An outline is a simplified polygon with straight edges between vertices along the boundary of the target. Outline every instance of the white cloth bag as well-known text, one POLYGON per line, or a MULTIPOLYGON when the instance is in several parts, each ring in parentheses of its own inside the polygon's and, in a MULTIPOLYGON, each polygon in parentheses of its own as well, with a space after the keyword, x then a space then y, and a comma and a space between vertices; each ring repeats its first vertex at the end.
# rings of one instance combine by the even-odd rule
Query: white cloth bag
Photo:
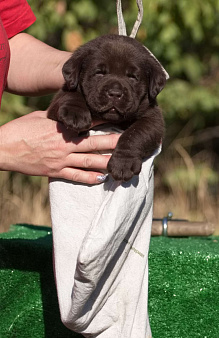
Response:
POLYGON ((61 317, 62 321, 69 329, 82 334, 86 337, 111 338, 151 338, 151 332, 148 317, 148 254, 152 221, 153 195, 153 159, 160 152, 159 148, 150 159, 144 161, 140 175, 133 177, 131 181, 125 183, 117 182, 110 178, 106 183, 90 186, 62 180, 50 180, 50 193, 51 213, 53 232, 54 260, 54 269, 61 317))

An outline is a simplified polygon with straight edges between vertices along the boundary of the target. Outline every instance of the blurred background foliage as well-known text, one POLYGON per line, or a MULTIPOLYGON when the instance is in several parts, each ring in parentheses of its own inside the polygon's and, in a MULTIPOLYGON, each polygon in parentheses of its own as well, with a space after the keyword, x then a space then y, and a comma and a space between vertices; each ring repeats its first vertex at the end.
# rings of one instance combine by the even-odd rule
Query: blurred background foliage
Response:
MULTIPOLYGON (((163 218, 170 209, 176 217, 187 218, 191 220, 207 220, 213 222, 218 226, 219 220, 219 178, 218 174, 219 164, 219 0, 143 0, 144 8, 144 15, 143 22, 138 32, 137 39, 151 50, 170 74, 170 78, 165 88, 158 97, 158 101, 163 110, 166 123, 166 135, 162 153, 156 161, 154 216, 163 218)), ((28 0, 37 18, 37 22, 26 31, 30 34, 54 47, 65 50, 74 51, 77 47, 91 39, 103 34, 112 33, 117 33, 116 0, 46 0, 28 0)), ((4 173, 1 180, 2 189, 8 197, 7 203, 4 196, 1 206, 2 212, 7 204, 10 211, 11 218, 5 219, 6 212, 1 213, 5 218, 0 220, 2 224, 26 221, 34 223, 49 224, 49 212, 47 186, 47 180, 42 178, 24 177, 14 173, 4 173)), ((3 98, 0 117, 1 124, 34 110, 47 109, 52 96, 36 98, 19 97, 6 93, 3 98)), ((122 0, 123 10, 128 33, 130 33, 137 15, 136 0, 122 0)))

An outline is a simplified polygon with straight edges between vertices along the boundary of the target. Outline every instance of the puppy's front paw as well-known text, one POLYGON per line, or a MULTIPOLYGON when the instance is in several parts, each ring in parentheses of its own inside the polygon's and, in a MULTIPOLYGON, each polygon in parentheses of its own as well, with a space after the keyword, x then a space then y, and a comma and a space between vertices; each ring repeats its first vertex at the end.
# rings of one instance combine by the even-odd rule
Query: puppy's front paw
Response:
POLYGON ((142 160, 140 158, 132 157, 127 157, 123 155, 122 156, 118 154, 113 154, 110 159, 107 167, 108 171, 112 176, 115 180, 122 181, 129 181, 134 175, 138 175, 140 173, 142 164, 142 160))
POLYGON ((92 118, 89 110, 79 109, 81 108, 77 107, 66 105, 64 105, 59 108, 58 115, 58 120, 64 123, 66 127, 72 129, 78 133, 85 130, 89 129, 91 126, 92 118))

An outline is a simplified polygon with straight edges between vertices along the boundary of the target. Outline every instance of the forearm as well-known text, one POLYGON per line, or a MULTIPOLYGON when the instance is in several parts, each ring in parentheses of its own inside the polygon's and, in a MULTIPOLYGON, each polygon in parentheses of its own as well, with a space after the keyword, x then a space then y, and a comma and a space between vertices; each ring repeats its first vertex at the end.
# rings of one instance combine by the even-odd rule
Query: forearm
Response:
POLYGON ((7 83, 7 91, 17 94, 24 95, 29 95, 33 96, 46 94, 54 92, 61 88, 64 82, 64 79, 62 75, 62 67, 65 62, 70 57, 71 53, 55 49, 29 35, 24 33, 20 33, 9 40, 11 53, 11 57, 7 83))

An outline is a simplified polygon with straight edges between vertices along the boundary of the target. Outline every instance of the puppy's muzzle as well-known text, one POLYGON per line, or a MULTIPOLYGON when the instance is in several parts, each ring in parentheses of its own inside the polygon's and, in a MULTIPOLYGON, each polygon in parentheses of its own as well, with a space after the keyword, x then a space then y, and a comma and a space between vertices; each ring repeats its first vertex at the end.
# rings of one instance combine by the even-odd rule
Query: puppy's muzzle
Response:
POLYGON ((124 94, 122 86, 118 83, 114 83, 111 87, 111 88, 108 89, 106 93, 108 97, 111 101, 114 101, 121 100, 121 98, 122 98, 124 94))
POLYGON ((124 119, 124 115, 128 112, 132 110, 133 103, 131 89, 129 89, 127 84, 123 81, 119 81, 116 79, 104 79, 104 81, 100 82, 97 88, 97 95, 95 95, 95 99, 92 98, 93 102, 91 101, 92 105, 94 106, 94 110, 100 113, 107 113, 111 112, 111 115, 115 116, 116 120, 120 119, 124 119))

